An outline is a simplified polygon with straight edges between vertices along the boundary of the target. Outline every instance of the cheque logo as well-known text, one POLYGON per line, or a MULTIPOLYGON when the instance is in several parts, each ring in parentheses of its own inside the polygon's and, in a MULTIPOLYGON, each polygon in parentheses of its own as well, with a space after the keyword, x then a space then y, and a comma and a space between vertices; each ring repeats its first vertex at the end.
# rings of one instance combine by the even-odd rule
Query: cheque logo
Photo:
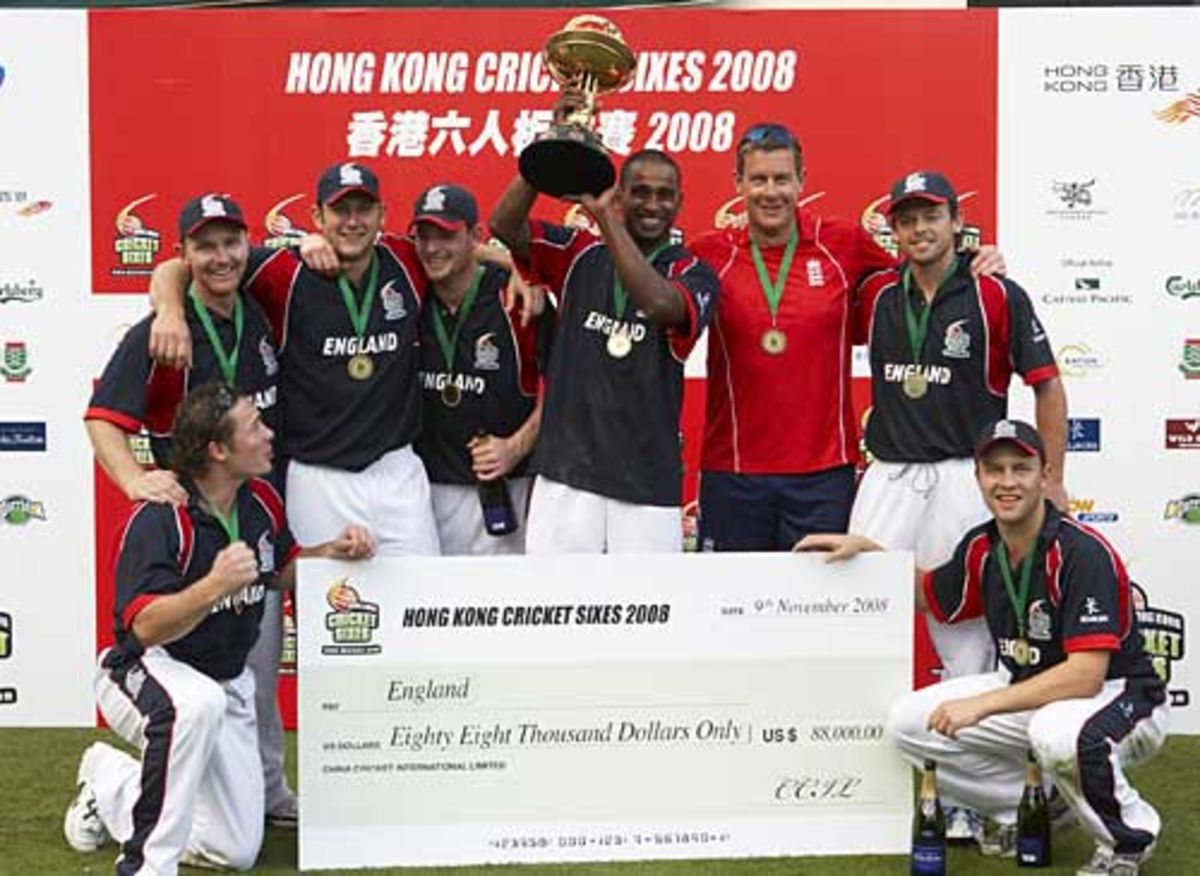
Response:
MULTIPOLYGON (((1158 606, 1151 605, 1145 589, 1135 582, 1131 582, 1134 609, 1137 616, 1139 629, 1142 634, 1144 649, 1160 679, 1170 686, 1174 665, 1185 657, 1185 618, 1181 613, 1158 606)), ((1169 690, 1172 707, 1182 707, 1189 705, 1190 695, 1187 690, 1169 690)))
MULTIPOLYGON (((890 199, 890 193, 881 196, 867 204, 860 215, 860 224, 865 231, 872 236, 878 245, 894 257, 898 257, 898 245, 884 211, 890 199)), ((958 250, 963 251, 978 249, 981 239, 982 230, 975 225, 965 225, 958 238, 958 250)), ((970 190, 959 195, 958 200, 960 205, 978 195, 978 190, 970 190)))
POLYGON ((159 232, 148 227, 135 211, 139 207, 156 198, 157 194, 150 194, 136 199, 126 205, 118 211, 115 221, 117 236, 114 242, 114 251, 122 268, 112 270, 113 274, 119 276, 130 276, 149 275, 151 266, 161 246, 161 236, 159 232))
POLYGON ((379 627, 379 605, 364 601, 347 576, 336 580, 327 590, 326 601, 333 610, 325 615, 325 626, 331 636, 333 644, 322 645, 321 653, 328 655, 353 655, 376 654, 381 653, 381 646, 372 642, 374 631, 379 627))
POLYGON ((1183 98, 1172 102, 1162 109, 1154 112, 1155 118, 1168 125, 1181 125, 1193 118, 1200 117, 1200 89, 1183 98))
POLYGON ((837 804, 856 799, 863 784, 861 776, 845 773, 828 775, 820 774, 813 775, 785 776, 776 783, 774 790, 774 799, 779 802, 791 805, 810 805, 837 804))
POLYGON ((304 197, 303 194, 295 194, 275 204, 268 210, 264 219, 264 226, 268 236, 263 242, 264 246, 277 249, 297 245, 306 234, 306 230, 295 225, 289 216, 284 212, 287 207, 304 197))
POLYGON ((10 525, 17 526, 25 525, 33 520, 46 521, 44 502, 33 500, 26 496, 17 494, 9 496, 0 501, 0 522, 10 525))

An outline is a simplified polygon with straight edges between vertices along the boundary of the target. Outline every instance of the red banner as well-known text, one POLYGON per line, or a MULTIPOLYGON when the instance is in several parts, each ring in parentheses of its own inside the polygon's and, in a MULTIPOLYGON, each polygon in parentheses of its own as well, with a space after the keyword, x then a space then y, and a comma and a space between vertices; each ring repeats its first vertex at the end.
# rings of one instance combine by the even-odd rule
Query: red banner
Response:
MULTIPOLYGON (((104 11, 90 14, 93 292, 143 293, 152 264, 175 251, 177 210, 187 198, 205 191, 229 192, 243 204, 256 240, 282 244, 309 227, 316 177, 326 165, 351 158, 371 164, 381 176, 392 228, 406 228, 415 196, 434 182, 454 181, 474 189, 485 213, 515 172, 517 152, 547 123, 556 88, 541 63, 540 46, 572 16, 564 10, 348 10, 344 11, 104 11)), ((994 12, 737 12, 693 8, 611 11, 610 15, 640 59, 635 78, 623 91, 602 98, 600 127, 616 156, 649 146, 673 153, 683 168, 684 207, 679 223, 687 238, 737 218, 732 162, 737 138, 752 123, 767 120, 786 123, 805 144, 805 196, 816 211, 860 219, 887 241, 877 206, 893 180, 915 168, 942 170, 963 190, 968 222, 994 228, 996 141, 996 18, 994 12)), ((108 639, 111 611, 110 545, 125 505, 100 488, 97 529, 100 585, 99 630, 108 639)), ((685 407, 685 457, 693 477, 699 452, 702 384, 692 382, 685 407)), ((536 210, 555 221, 567 218, 567 205, 544 199, 536 210)))

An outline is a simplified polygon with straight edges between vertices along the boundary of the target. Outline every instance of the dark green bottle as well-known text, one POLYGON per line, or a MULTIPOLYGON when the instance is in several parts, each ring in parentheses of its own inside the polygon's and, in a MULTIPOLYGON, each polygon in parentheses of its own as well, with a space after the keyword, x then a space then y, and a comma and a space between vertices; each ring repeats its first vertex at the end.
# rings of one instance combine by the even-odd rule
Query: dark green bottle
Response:
POLYGON ((946 835, 944 814, 938 797, 936 778, 936 763, 926 759, 922 775, 921 786, 913 823, 910 876, 946 876, 946 835))
POLYGON ((1025 786, 1018 810, 1017 835, 1017 867, 1044 868, 1049 867, 1051 862, 1051 827, 1046 796, 1043 787, 1041 769, 1034 755, 1030 751, 1027 765, 1025 786))

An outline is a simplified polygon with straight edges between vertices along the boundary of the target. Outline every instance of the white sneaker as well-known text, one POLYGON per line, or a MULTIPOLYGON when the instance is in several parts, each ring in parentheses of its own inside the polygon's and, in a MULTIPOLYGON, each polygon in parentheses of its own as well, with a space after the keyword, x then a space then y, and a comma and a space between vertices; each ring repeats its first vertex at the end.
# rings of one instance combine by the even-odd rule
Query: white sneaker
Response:
POLYGON ((294 829, 298 828, 298 804, 295 796, 291 795, 283 804, 266 813, 265 818, 266 824, 270 826, 294 829))
POLYGON ((69 845, 78 852, 94 852, 112 839, 99 815, 96 797, 92 783, 99 747, 105 744, 97 742, 85 749, 77 774, 77 794, 67 810, 64 819, 64 835, 69 845))
POLYGON ((1150 859, 1154 848, 1153 844, 1140 853, 1117 853, 1109 847, 1098 844, 1090 861, 1076 871, 1076 876, 1138 876, 1140 865, 1150 859))

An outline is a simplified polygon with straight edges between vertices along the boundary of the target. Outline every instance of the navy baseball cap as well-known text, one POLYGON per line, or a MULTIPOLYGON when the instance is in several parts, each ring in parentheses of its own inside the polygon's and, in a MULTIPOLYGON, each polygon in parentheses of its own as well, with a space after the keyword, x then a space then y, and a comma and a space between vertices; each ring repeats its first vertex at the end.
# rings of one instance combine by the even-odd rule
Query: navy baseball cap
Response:
POLYGON ((431 187, 421 194, 414 206, 412 222, 414 226, 419 222, 429 221, 449 231, 474 227, 478 222, 479 216, 477 203, 473 195, 467 189, 451 184, 439 184, 431 187))
POLYGON ((226 194, 208 193, 191 199, 184 206, 179 217, 179 232, 182 239, 194 234, 207 224, 219 221, 234 225, 243 229, 247 228, 243 213, 239 205, 226 194))
POLYGON ((370 168, 363 165, 349 162, 332 165, 320 177, 317 186, 317 204, 334 204, 343 197, 354 192, 362 192, 377 200, 381 200, 379 179, 370 168))
POLYGON ((890 215, 901 203, 911 200, 921 200, 936 204, 948 204, 955 210, 958 201, 956 191, 945 176, 935 171, 915 171, 898 180, 891 189, 889 202, 886 211, 890 215))
POLYGON ((1026 456, 1038 456, 1041 461, 1045 461, 1045 449, 1040 435, 1032 425, 1024 421, 1009 419, 1003 419, 990 424, 979 437, 976 443, 974 454, 976 459, 981 459, 995 446, 1002 443, 1012 444, 1026 456))

